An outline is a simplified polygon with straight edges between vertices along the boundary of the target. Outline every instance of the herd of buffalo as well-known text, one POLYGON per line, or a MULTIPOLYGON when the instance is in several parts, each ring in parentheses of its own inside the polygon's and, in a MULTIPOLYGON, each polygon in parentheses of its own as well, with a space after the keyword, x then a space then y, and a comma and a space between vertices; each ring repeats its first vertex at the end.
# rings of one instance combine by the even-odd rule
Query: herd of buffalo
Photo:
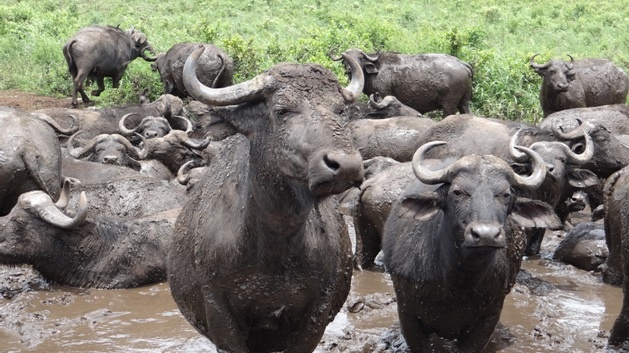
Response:
POLYGON ((505 297, 514 285, 524 256, 539 254, 545 230, 570 228, 569 214, 590 205, 594 219, 603 218, 608 255, 596 264, 606 283, 624 287, 624 302, 609 338, 608 347, 629 347, 629 166, 629 109, 626 105, 629 79, 622 70, 606 59, 552 60, 542 65, 530 57, 530 67, 543 78, 539 99, 545 118, 537 125, 478 116, 471 113, 473 66, 447 54, 366 53, 353 48, 330 58, 343 63, 350 82, 344 87, 333 73, 318 64, 280 63, 246 82, 233 84, 234 62, 224 51, 211 44, 178 43, 165 53, 156 54, 143 32, 106 26, 84 27, 62 47, 73 82, 72 107, 26 111, 0 106, 3 137, 0 141, 0 265, 30 265, 52 283, 76 287, 128 288, 168 281, 173 298, 185 318, 221 352, 312 352, 348 297, 353 270, 383 267, 392 277, 402 334, 411 352, 482 352, 498 324, 505 297), (104 89, 104 79, 110 77, 117 88, 128 64, 139 56, 148 61, 164 83, 164 94, 151 103, 144 96, 139 104, 101 109, 79 107, 77 93, 85 104, 91 101, 83 89, 95 81, 98 88, 90 93, 97 97, 104 89), (421 116, 436 109, 444 113, 440 121, 421 116), (352 218, 356 236, 353 243, 345 217, 352 218), (364 93, 370 97, 368 105, 357 99, 364 93))

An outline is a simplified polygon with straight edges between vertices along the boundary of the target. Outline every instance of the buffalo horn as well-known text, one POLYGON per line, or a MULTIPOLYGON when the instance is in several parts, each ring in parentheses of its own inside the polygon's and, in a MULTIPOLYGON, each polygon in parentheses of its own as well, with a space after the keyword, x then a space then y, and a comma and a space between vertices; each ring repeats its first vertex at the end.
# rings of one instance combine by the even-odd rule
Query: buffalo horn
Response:
POLYGON ((138 127, 136 125, 136 127, 132 129, 128 129, 125 124, 127 118, 132 115, 139 115, 135 113, 128 113, 123 116, 120 120, 118 126, 118 128, 122 135, 127 136, 131 135, 135 133, 138 127))
POLYGON ((334 56, 334 54, 333 54, 338 48, 338 46, 334 47, 332 47, 327 53, 329 58, 334 61, 339 61, 343 59, 343 57, 341 56, 334 56))
POLYGON ((521 133, 522 129, 518 129, 515 134, 514 134, 510 140, 509 145, 509 150, 510 154, 514 161, 519 162, 525 162, 529 159, 525 153, 521 152, 515 148, 517 145, 518 140, 520 136, 520 131, 521 133))
POLYGON ((530 66, 531 67, 535 69, 543 69, 547 68, 550 64, 550 62, 542 65, 538 64, 537 65, 534 61, 534 58, 539 55, 541 54, 537 53, 531 57, 529 62, 530 66))
POLYGON ((266 88, 274 82, 273 77, 267 74, 261 74, 245 82, 230 86, 221 88, 211 88, 204 85, 198 80, 196 73, 197 62, 200 56, 204 52, 204 47, 200 47, 193 52, 186 60, 183 71, 183 79, 186 89, 191 96, 202 103, 215 106, 221 106, 234 105, 258 99, 266 88))
POLYGON ((349 55, 343 52, 342 56, 345 61, 349 66, 351 71, 351 79, 350 83, 347 88, 342 88, 341 93, 344 98, 345 102, 349 104, 354 102, 362 93, 364 85, 364 75, 361 66, 349 55))
POLYGON ((88 211, 87 198, 85 192, 81 192, 79 202, 79 207, 74 218, 67 216, 56 207, 49 195, 42 192, 38 192, 33 194, 28 195, 28 201, 41 219, 57 227, 65 229, 71 229, 80 226, 86 219, 88 211))
POLYGON ((210 144, 211 140, 210 136, 206 136, 201 142, 196 142, 195 140, 188 138, 184 140, 182 140, 182 143, 186 146, 192 149, 200 150, 204 149, 210 144))
POLYGON ((75 137, 82 133, 84 131, 79 130, 68 138, 67 144, 68 148, 68 153, 73 157, 77 159, 92 155, 94 146, 101 141, 107 136, 102 134, 94 137, 84 146, 75 148, 74 145, 74 141, 75 137))
POLYGON ((177 173, 177 181, 182 185, 187 185, 190 179, 189 170, 195 167, 199 166, 196 160, 190 160, 182 165, 179 169, 177 173))
POLYGON ((55 204, 57 208, 61 209, 65 208, 68 204, 70 195, 70 192, 71 180, 67 178, 63 181, 62 191, 59 198, 55 204))
POLYGON ((193 130, 193 125, 191 121, 187 118, 182 116, 174 116, 184 121, 186 125, 186 127, 185 132, 189 135, 193 130))
POLYGON ((554 135, 558 138, 564 140, 571 140, 582 137, 584 136, 587 129, 593 129, 594 125, 588 122, 584 123, 580 118, 575 118, 579 126, 572 130, 568 132, 563 132, 558 119, 554 120, 551 125, 551 129, 554 135))
POLYGON ((68 115, 72 120, 72 126, 66 129, 61 127, 57 122, 48 115, 43 113, 33 113, 37 118, 44 121, 52 127, 57 133, 65 135, 70 135, 78 131, 78 118, 74 115, 68 115))
POLYGON ((371 62, 375 62, 379 60, 380 54, 379 52, 374 53, 376 54, 371 55, 365 54, 367 53, 362 52, 363 55, 367 60, 371 62))
POLYGON ((425 153, 430 149, 436 146, 447 144, 445 141, 432 141, 420 146, 413 155, 412 166, 414 172, 418 180, 425 184, 436 184, 446 182, 450 170, 450 166, 440 170, 432 171, 422 165, 425 153))
POLYGON ((132 158, 139 159, 145 159, 148 155, 148 150, 146 146, 146 140, 141 134, 135 133, 135 135, 139 136, 142 141, 142 148, 138 148, 132 145, 127 138, 121 135, 117 134, 112 134, 113 139, 118 142, 122 144, 126 147, 127 151, 131 156, 132 158))
POLYGON ((534 151, 528 148, 521 146, 515 146, 515 150, 516 149, 528 155, 532 161, 532 172, 530 176, 524 177, 512 171, 513 176, 515 181, 515 184, 523 188, 529 189, 533 189, 539 187, 544 180, 546 175, 546 169, 544 161, 540 155, 534 151))
POLYGON ((561 147, 565 152, 568 157, 568 162, 575 165, 583 165, 589 162, 593 156, 594 150, 594 145, 591 137, 587 131, 587 129, 583 129, 583 136, 585 140, 585 144, 584 151, 580 154, 578 154, 573 151, 565 144, 560 142, 561 143, 561 147))

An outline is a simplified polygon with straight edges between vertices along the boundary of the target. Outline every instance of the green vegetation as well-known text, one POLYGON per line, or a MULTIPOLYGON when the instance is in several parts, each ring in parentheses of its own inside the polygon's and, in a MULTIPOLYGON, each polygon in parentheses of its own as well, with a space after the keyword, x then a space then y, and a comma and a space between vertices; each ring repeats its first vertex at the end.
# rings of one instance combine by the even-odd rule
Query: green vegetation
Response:
MULTIPOLYGON (((295 0, 255 0, 107 1, 5 0, 0 6, 0 89, 19 89, 47 95, 66 96, 71 95, 71 82, 61 50, 63 45, 79 28, 89 25, 120 25, 123 30, 132 26, 144 32, 155 49, 164 52, 177 42, 191 41, 212 43, 224 49, 236 62, 236 83, 248 79, 279 62, 316 62, 332 70, 346 82, 341 64, 328 59, 327 53, 332 47, 340 51, 354 47, 370 52, 378 50, 411 53, 439 52, 452 54, 472 64, 475 70, 472 109, 477 114, 505 119, 535 121, 541 118, 538 95, 541 78, 528 68, 528 58, 535 53, 541 53, 539 61, 572 55, 576 58, 606 57, 629 72, 629 9, 624 0, 580 1, 549 0, 536 2, 525 0, 423 0, 404 2, 392 0, 371 1, 363 0, 349 1, 315 0, 308 4, 295 0)), ((130 64, 118 90, 108 88, 96 102, 103 105, 120 104, 135 101, 142 88, 150 88, 154 97, 161 93, 160 75, 151 71, 149 63, 139 59, 130 64)))

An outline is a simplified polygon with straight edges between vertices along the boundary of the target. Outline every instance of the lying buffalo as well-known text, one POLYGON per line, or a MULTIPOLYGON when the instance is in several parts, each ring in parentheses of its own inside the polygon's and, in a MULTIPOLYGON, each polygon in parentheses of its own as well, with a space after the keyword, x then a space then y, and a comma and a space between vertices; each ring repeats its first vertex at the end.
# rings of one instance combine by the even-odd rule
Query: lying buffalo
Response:
POLYGON ((400 116, 407 116, 422 117, 421 113, 399 101, 396 97, 390 95, 383 98, 378 94, 371 94, 370 96, 369 105, 372 111, 367 114, 367 118, 386 118, 400 116))
POLYGON ((40 191, 31 191, 21 195, 16 205, 8 215, 0 218, 0 263, 7 265, 31 265, 48 280, 56 284, 80 287, 115 288, 129 288, 164 281, 166 277, 166 251, 172 239, 172 231, 178 210, 157 215, 153 218, 133 219, 108 218, 93 214, 88 219, 88 205, 86 195, 82 194, 80 203, 75 215, 71 217, 60 211, 65 207, 69 191, 69 183, 64 188, 63 197, 55 204, 47 193, 40 191))
POLYGON ((608 250, 605 241, 605 232, 603 224, 588 222, 581 222, 569 231, 566 234, 557 247, 553 255, 553 259, 559 261, 569 264, 586 271, 599 271, 602 264, 606 261, 608 254, 608 250))
POLYGON ((433 340, 433 334, 442 339, 453 340, 457 351, 481 352, 487 344, 499 320, 505 297, 513 286, 522 261, 525 238, 521 227, 557 227, 559 220, 547 204, 521 197, 520 190, 534 189, 541 184, 546 174, 543 159, 529 148, 517 147, 520 151, 529 155, 532 161, 532 174, 526 178, 516 174, 506 162, 494 156, 468 155, 441 170, 430 170, 423 165, 424 151, 446 142, 434 141, 419 148, 412 161, 412 168, 420 183, 414 183, 403 193, 394 206, 385 225, 383 244, 385 266, 391 275, 398 303, 398 312, 402 333, 412 352, 439 352, 439 340, 433 340))
POLYGON ((196 49, 203 47, 204 51, 199 60, 196 74, 200 82, 207 86, 214 88, 219 88, 229 86, 233 84, 234 65, 232 60, 222 49, 210 44, 190 43, 187 42, 174 44, 165 54, 158 54, 157 59, 152 65, 153 70, 158 71, 164 86, 164 94, 172 94, 182 98, 190 97, 183 82, 183 70, 184 64, 188 56, 196 49))
MULTIPOLYGON (((422 54, 412 55, 386 52, 375 54, 367 54, 358 49, 350 49, 345 52, 345 57, 350 57, 360 63, 365 79, 363 92, 368 95, 378 93, 385 96, 391 95, 396 97, 399 101, 423 114, 433 110, 442 109, 444 117, 458 112, 463 113, 470 113, 469 103, 471 98, 473 70, 469 64, 447 54, 422 54)), ((342 60, 341 56, 332 60, 342 60)))
POLYGON ((530 67, 543 78, 540 94, 540 102, 545 117, 555 112, 567 109, 583 107, 589 107, 612 104, 622 104, 626 101, 629 88, 629 78, 625 72, 610 61, 606 59, 591 58, 575 60, 570 56, 570 62, 559 60, 551 60, 544 64, 536 64, 533 59, 540 54, 535 54, 530 59, 530 67))
MULTIPOLYGON (((173 130, 168 120, 163 117, 147 116, 142 119, 139 124, 132 128, 127 128, 126 121, 129 117, 135 115, 135 113, 131 113, 123 116, 120 120, 118 125, 119 131, 121 134, 128 137, 133 136, 137 133, 147 139, 159 137, 163 137, 173 130)), ((188 135, 193 131, 193 123, 187 118, 180 116, 175 116, 175 118, 182 120, 186 127, 185 131, 188 135)))
POLYGON ((195 76, 196 63, 203 51, 198 49, 188 59, 184 68, 184 82, 189 93, 197 100, 215 106, 228 106, 225 119, 239 130, 238 139, 227 142, 220 156, 210 164, 201 181, 194 188, 176 223, 175 239, 169 255, 168 272, 171 293, 183 315, 200 333, 212 340, 219 351, 240 352, 272 352, 276 351, 313 352, 325 330, 342 306, 349 292, 352 273, 352 256, 348 231, 339 212, 335 194, 360 183, 363 177, 362 160, 343 128, 341 113, 347 104, 352 102, 362 93, 363 79, 358 64, 348 57, 353 73, 349 86, 344 89, 330 71, 317 64, 279 64, 249 81, 225 88, 213 89, 202 85, 195 76))
POLYGON ((117 89, 128 64, 138 56, 148 61, 155 61, 155 58, 148 57, 144 51, 148 51, 154 54, 154 50, 148 42, 146 36, 133 28, 124 31, 117 27, 105 26, 91 26, 83 28, 63 45, 63 53, 68 65, 69 71, 73 81, 72 107, 77 107, 77 92, 80 93, 83 103, 90 103, 89 99, 84 91, 84 81, 88 79, 97 81, 98 89, 91 92, 91 96, 99 96, 104 89, 104 77, 112 77, 112 87, 117 89))
POLYGON ((90 161, 100 163, 126 166, 138 170, 142 167, 138 161, 147 157, 147 150, 133 146, 129 140, 123 136, 118 134, 100 134, 88 141, 85 145, 78 147, 74 147, 74 141, 77 135, 83 132, 79 131, 68 139, 68 151, 71 156, 78 159, 85 158, 90 161))
POLYGON ((0 126, 2 126, 2 137, 0 141, 0 216, 5 215, 12 209, 20 194, 33 190, 43 190, 54 198, 59 196, 63 179, 61 172, 61 150, 57 136, 51 125, 34 115, 17 109, 6 107, 0 107, 0 126))

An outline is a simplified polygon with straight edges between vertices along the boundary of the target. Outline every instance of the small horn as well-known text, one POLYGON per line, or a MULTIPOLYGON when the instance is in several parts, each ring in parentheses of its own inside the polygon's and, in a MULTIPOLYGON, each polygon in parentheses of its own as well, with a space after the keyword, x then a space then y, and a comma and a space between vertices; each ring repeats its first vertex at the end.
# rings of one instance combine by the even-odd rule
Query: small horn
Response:
POLYGON ((125 124, 127 118, 132 115, 139 115, 136 113, 128 113, 123 116, 120 120, 118 126, 118 128, 122 135, 126 136, 133 135, 137 130, 139 125, 132 129, 128 129, 125 124))
POLYGON ((432 141, 420 146, 413 155, 412 166, 414 172, 418 180, 425 184, 436 184, 448 181, 447 177, 450 170, 450 166, 440 170, 432 171, 422 165, 425 153, 430 149, 436 146, 448 144, 444 141, 432 141))
POLYGON ((545 179, 546 173, 546 169, 545 164, 542 158, 539 154, 532 150, 528 148, 521 146, 515 146, 515 150, 516 149, 523 152, 529 156, 532 162, 532 168, 533 170, 530 176, 524 177, 512 171, 512 174, 514 178, 515 184, 523 188, 529 189, 533 189, 539 187, 545 179))
POLYGON ((380 109, 384 109, 391 105, 395 100, 396 99, 392 96, 384 96, 386 97, 380 99, 380 101, 376 101, 376 97, 378 97, 373 94, 371 96, 370 94, 370 99, 369 103, 373 108, 380 109))
POLYGON ((182 185, 187 185, 190 179, 190 177, 189 170, 193 168, 200 167, 199 163, 195 160, 190 160, 182 165, 179 169, 177 173, 177 181, 182 185))
POLYGON ((184 121, 186 125, 186 129, 185 130, 186 134, 190 135, 192 133, 193 129, 193 124, 188 118, 181 116, 174 116, 184 121))
POLYGON ((59 198, 55 204, 56 207, 60 209, 65 209, 63 208, 67 207, 69 201, 70 195, 71 180, 69 178, 65 178, 63 183, 62 190, 62 191, 59 198))

